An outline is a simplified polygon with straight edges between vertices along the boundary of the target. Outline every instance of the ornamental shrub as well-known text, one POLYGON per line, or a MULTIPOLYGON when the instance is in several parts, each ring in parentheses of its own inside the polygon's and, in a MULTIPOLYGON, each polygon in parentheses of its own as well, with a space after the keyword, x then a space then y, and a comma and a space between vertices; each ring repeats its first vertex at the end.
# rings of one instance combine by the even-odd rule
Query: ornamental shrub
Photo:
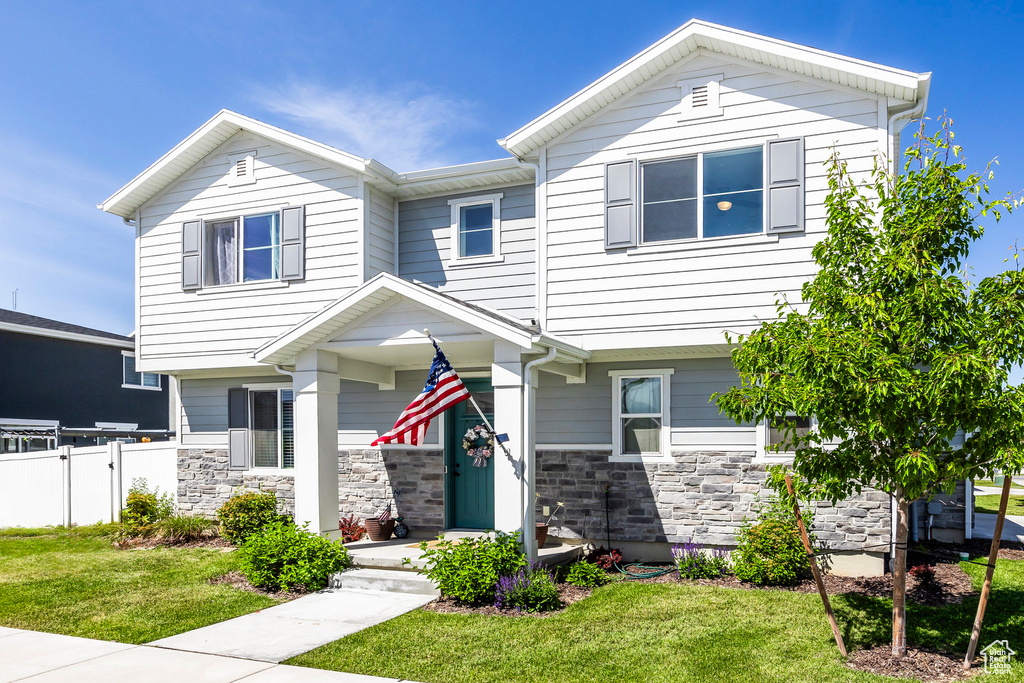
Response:
POLYGON ((520 549, 520 532, 509 534, 494 531, 494 537, 484 536, 474 539, 460 539, 453 542, 442 538, 435 548, 430 548, 426 541, 420 542, 421 557, 426 563, 425 574, 437 584, 442 596, 453 598, 460 603, 468 605, 492 604, 495 599, 495 586, 500 578, 513 575, 519 570, 527 566, 526 556, 520 549))
POLYGON ((174 500, 172 495, 168 492, 161 494, 158 487, 151 492, 148 488, 148 481, 144 478, 135 478, 132 482, 121 517, 122 523, 119 535, 130 538, 151 536, 156 530, 155 524, 160 520, 170 516, 174 511, 174 500))
POLYGON ((611 580, 608 576, 605 570, 589 562, 583 561, 578 561, 570 566, 565 578, 566 583, 579 587, 597 587, 607 583, 611 580))
POLYGON ((212 537, 216 535, 214 524, 211 520, 202 517, 191 515, 171 515, 159 521, 156 525, 157 531, 162 539, 169 544, 187 543, 201 540, 208 537, 212 537))
POLYGON ((356 519, 354 514, 349 516, 340 518, 339 523, 339 529, 342 535, 342 541, 346 543, 357 541, 363 538, 366 533, 366 530, 362 523, 356 519))
POLYGON ((612 548, 606 550, 603 545, 595 549, 591 549, 587 554, 586 559, 591 562, 595 563, 599 568, 609 570, 613 569, 616 565, 622 561, 623 557, 621 553, 618 549, 612 548))
POLYGON ((692 538, 682 545, 673 545, 672 554, 674 562, 681 578, 694 579, 714 579, 727 575, 729 568, 729 557, 726 551, 719 549, 712 549, 709 554, 700 543, 694 542, 692 538))
POLYGON ((340 541, 333 542, 303 528, 296 527, 291 521, 280 517, 263 528, 250 534, 239 549, 241 571, 252 585, 269 590, 290 590, 298 588, 310 591, 325 588, 332 574, 345 568, 350 564, 347 551, 340 541))
POLYGON ((512 609, 530 612, 546 611, 559 608, 561 604, 555 578, 546 567, 537 562, 518 570, 514 575, 500 577, 494 588, 495 607, 504 610, 512 609))
POLYGON ((278 514, 275 494, 271 491, 262 491, 246 490, 231 497, 218 509, 217 514, 222 535, 230 542, 240 546, 251 535, 266 528, 278 521, 287 520, 287 517, 278 514))
MULTIPOLYGON (((793 512, 783 502, 773 501, 761 507, 757 522, 745 521, 736 536, 738 545, 732 556, 734 573, 740 580, 762 585, 794 585, 809 574, 810 567, 793 512)), ((805 524, 809 527, 812 522, 812 512, 804 513, 805 524)))

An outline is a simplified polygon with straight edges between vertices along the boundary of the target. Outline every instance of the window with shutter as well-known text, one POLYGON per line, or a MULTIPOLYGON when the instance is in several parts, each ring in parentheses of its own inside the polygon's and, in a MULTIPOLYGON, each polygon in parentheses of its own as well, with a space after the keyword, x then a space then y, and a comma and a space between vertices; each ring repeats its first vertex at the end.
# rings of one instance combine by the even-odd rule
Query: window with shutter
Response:
POLYGON ((768 233, 777 233, 803 231, 804 227, 804 172, 805 162, 803 137, 768 141, 768 233))
POLYGON ((636 233, 636 197, 635 162, 631 160, 607 164, 605 170, 605 248, 617 248, 635 246, 637 242, 636 233))

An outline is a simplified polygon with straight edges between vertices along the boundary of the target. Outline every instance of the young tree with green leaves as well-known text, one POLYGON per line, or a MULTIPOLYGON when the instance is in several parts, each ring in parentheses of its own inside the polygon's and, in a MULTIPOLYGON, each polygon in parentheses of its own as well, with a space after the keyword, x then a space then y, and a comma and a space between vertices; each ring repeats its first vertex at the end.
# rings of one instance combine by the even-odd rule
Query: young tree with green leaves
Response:
POLYGON ((836 502, 870 487, 890 493, 897 512, 894 564, 892 655, 907 654, 905 599, 909 505, 916 499, 953 488, 960 480, 990 477, 996 469, 1014 473, 1024 467, 1024 388, 1008 383, 1010 369, 1024 361, 1024 278, 1013 255, 1013 269, 977 282, 970 282, 963 267, 971 245, 983 235, 980 218, 1011 211, 1019 204, 1016 196, 990 200, 991 170, 968 175, 961 148, 953 142, 952 122, 943 116, 937 133, 928 137, 923 126, 906 154, 903 174, 877 163, 868 183, 857 184, 836 152, 827 164, 830 193, 826 199, 828 235, 811 252, 820 270, 802 289, 802 303, 779 302, 777 319, 738 339, 732 356, 741 384, 713 397, 721 411, 739 422, 775 421, 788 414, 816 417, 816 427, 806 435, 786 426, 783 449, 796 451, 792 464, 769 467, 769 482, 777 487, 788 468, 794 470, 809 497, 836 502), (966 434, 961 447, 953 444, 958 434, 966 434))

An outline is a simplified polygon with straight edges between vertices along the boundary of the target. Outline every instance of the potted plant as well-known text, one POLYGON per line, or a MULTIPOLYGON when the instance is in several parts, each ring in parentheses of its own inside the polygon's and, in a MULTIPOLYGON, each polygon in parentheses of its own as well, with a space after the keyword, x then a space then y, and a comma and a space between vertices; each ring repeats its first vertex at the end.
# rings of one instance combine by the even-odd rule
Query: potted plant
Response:
MULTIPOLYGON (((548 516, 545 522, 536 522, 536 539, 538 544, 538 548, 543 547, 547 537, 551 520, 553 519, 560 509, 564 508, 564 502, 557 502, 556 508, 548 516)), ((538 493, 537 495, 538 499, 540 497, 538 493)))
POLYGON ((369 518, 365 520, 365 528, 371 540, 378 542, 390 540, 395 526, 395 520, 391 516, 391 510, 390 505, 378 518, 369 518))

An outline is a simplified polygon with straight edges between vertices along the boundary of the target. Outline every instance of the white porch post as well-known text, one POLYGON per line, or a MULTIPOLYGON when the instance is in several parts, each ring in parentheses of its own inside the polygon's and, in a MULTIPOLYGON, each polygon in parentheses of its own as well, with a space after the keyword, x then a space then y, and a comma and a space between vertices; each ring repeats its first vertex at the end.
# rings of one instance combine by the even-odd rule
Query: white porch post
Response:
POLYGON ((499 433, 507 433, 509 437, 508 448, 511 459, 498 448, 494 456, 495 464, 494 522, 496 530, 511 532, 522 530, 528 557, 532 560, 536 558, 536 546, 533 517, 534 503, 526 498, 531 495, 523 484, 523 476, 531 476, 530 472, 524 472, 523 421, 523 369, 520 346, 503 341, 495 341, 491 382, 494 389, 494 428, 499 433))
POLYGON ((298 525, 308 523, 311 531, 320 533, 337 532, 339 516, 338 458, 338 402, 340 386, 337 355, 325 351, 307 350, 296 356, 296 370, 293 375, 294 404, 295 496, 295 517, 298 525))

